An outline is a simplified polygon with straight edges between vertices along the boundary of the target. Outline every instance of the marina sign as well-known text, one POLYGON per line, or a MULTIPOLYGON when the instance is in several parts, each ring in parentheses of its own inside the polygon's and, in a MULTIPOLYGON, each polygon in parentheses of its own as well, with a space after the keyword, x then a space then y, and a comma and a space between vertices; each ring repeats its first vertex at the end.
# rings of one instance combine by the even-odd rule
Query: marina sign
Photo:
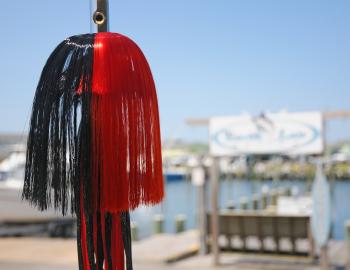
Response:
POLYGON ((283 154, 296 155, 321 154, 324 148, 323 137, 323 125, 322 114, 318 112, 288 113, 270 113, 261 115, 257 117, 253 117, 249 115, 222 117, 212 117, 209 122, 210 144, 210 151, 213 156, 232 156, 246 154, 283 154))

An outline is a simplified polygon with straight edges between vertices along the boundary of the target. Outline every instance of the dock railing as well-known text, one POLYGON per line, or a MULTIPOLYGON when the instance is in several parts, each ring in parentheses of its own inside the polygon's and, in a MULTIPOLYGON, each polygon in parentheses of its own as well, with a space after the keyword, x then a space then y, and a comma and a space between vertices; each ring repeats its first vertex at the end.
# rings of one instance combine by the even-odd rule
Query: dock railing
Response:
MULTIPOLYGON (((311 233, 310 222, 310 217, 306 215, 284 215, 273 213, 266 211, 240 210, 227 210, 219 212, 219 247, 223 250, 249 252, 268 253, 302 255, 307 255, 313 258, 315 251, 314 244, 311 233), (300 239, 305 244, 300 247, 297 243, 300 239), (290 242, 283 245, 281 240, 290 242)), ((208 227, 208 242, 210 245, 210 224, 208 227)), ((210 221, 210 214, 207 215, 209 223, 210 221)))

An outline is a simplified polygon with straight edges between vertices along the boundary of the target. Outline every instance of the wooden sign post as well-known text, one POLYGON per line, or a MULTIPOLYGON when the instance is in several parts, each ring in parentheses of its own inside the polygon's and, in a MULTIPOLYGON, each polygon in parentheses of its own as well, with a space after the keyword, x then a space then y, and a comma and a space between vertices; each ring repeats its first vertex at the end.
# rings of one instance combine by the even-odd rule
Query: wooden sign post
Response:
POLYGON ((220 263, 219 254, 220 252, 218 240, 219 236, 219 222, 218 218, 219 212, 218 200, 219 186, 219 161, 217 157, 213 157, 213 160, 211 170, 211 226, 211 245, 213 257, 213 262, 214 266, 218 266, 220 263))
POLYGON ((330 188, 329 184, 323 171, 323 165, 321 161, 317 161, 316 174, 312 189, 313 208, 311 221, 312 229, 313 236, 316 243, 320 249, 320 259, 321 269, 325 270, 329 269, 329 265, 327 247, 330 232, 331 222, 331 209, 330 188))

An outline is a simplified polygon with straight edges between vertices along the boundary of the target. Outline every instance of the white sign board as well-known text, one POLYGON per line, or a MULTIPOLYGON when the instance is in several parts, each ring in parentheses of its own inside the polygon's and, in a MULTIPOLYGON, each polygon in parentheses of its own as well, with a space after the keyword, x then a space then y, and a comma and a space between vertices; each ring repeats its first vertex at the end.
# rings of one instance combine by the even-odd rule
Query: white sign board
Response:
POLYGON ((227 117, 212 117, 209 122, 210 144, 210 151, 213 156, 232 156, 244 154, 286 154, 293 155, 322 154, 324 145, 323 142, 323 123, 321 112, 286 113, 270 113, 262 115, 258 117, 253 117, 248 115, 227 117))

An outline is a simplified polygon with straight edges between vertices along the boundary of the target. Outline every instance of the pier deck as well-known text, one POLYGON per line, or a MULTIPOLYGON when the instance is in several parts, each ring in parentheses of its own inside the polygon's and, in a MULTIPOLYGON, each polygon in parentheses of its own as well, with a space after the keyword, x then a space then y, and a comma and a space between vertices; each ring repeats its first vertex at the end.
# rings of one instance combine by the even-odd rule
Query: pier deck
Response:
MULTIPOLYGON (((242 270, 246 269, 253 270, 263 270, 268 269, 277 270, 310 270, 319 269, 319 266, 311 262, 309 258, 305 257, 272 255, 266 255, 234 253, 222 253, 221 258, 222 268, 215 268, 211 266, 212 257, 209 255, 201 256, 197 255, 178 261, 173 258, 174 263, 167 263, 173 254, 180 256, 196 248, 193 244, 194 242, 194 235, 191 231, 181 235, 178 240, 170 236, 162 235, 155 236, 143 241, 135 242, 133 246, 135 269, 142 270, 158 270, 163 269, 168 270, 194 270, 201 269, 205 270, 220 269, 242 270)), ((75 239, 29 238, 0 238, 0 269, 13 270, 77 270, 76 244, 75 239)), ((330 246, 330 258, 332 265, 344 265, 346 260, 346 249, 343 242, 332 242, 330 246)))

